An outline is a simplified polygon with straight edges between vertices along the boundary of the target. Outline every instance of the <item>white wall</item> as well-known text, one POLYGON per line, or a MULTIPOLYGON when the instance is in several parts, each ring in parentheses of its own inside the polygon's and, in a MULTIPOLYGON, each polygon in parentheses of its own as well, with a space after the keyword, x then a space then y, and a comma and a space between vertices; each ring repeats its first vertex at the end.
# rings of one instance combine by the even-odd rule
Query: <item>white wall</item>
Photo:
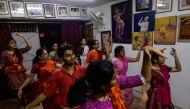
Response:
MULTIPOLYGON (((189 55, 190 57, 190 52, 189 47, 190 49, 190 43, 185 43, 177 42, 177 40, 175 45, 153 45, 153 46, 161 48, 167 48, 166 53, 168 55, 168 59, 166 60, 166 64, 169 65, 173 66, 175 65, 174 60, 170 54, 169 55, 170 49, 171 47, 175 47, 177 51, 179 59, 180 59, 182 66, 182 71, 179 73, 175 74, 171 74, 170 82, 172 95, 172 100, 175 105, 180 107, 183 109, 190 109, 190 93, 189 95, 190 89, 189 81, 190 75, 190 68, 188 68, 190 64, 190 60, 189 55)), ((124 1, 126 0, 116 0, 118 1, 111 2, 95 8, 95 11, 100 11, 104 13, 105 15, 105 26, 99 27, 99 29, 97 30, 95 30, 95 34, 99 41, 100 39, 101 41, 100 32, 101 31, 111 30, 111 5, 117 3, 124 1)), ((171 12, 156 14, 156 18, 168 16, 174 16, 174 15, 178 16, 184 14, 190 14, 190 10, 182 11, 178 11, 178 0, 173 0, 173 7, 172 12, 171 12)), ((128 74, 131 75, 139 74, 141 68, 142 58, 142 53, 140 62, 134 63, 130 63, 129 66, 128 74)), ((137 52, 137 51, 132 50, 132 45, 130 44, 113 44, 113 52, 114 48, 118 45, 121 45, 125 46, 126 52, 128 56, 136 56, 137 52)), ((133 0, 133 13, 137 13, 135 11, 135 0, 133 0)), ((155 1, 157 0, 153 0, 153 9, 155 9, 155 1)), ((111 57, 113 57, 113 53, 112 51, 111 57)), ((177 39, 178 33, 177 31, 177 34, 176 39, 177 39)), ((178 27, 177 30, 178 32, 178 27)))

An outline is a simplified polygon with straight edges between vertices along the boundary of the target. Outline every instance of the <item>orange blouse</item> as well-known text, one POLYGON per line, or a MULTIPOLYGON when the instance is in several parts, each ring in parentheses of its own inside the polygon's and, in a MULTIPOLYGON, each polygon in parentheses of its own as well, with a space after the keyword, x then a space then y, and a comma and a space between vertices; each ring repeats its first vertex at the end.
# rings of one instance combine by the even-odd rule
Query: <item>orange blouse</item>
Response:
POLYGON ((47 62, 43 63, 38 63, 34 64, 32 68, 31 73, 37 74, 38 76, 38 80, 40 84, 41 84, 43 88, 47 87, 47 84, 49 80, 53 73, 54 71, 55 73, 55 68, 56 62, 49 60, 47 62))
POLYGON ((87 56, 87 60, 86 58, 85 64, 89 64, 88 63, 100 60, 102 60, 102 53, 100 51, 96 50, 93 50, 89 51, 89 52, 87 56))

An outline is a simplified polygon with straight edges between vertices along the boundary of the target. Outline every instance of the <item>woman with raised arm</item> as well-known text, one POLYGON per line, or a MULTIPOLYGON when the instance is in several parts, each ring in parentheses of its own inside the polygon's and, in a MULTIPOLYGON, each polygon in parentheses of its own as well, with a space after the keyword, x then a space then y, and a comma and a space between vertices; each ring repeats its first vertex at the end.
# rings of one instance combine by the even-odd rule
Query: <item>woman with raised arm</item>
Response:
MULTIPOLYGON (((171 95, 170 87, 169 82, 170 74, 168 73, 172 72, 170 73, 180 72, 181 70, 181 65, 177 55, 176 50, 175 48, 172 48, 170 53, 174 58, 175 62, 175 66, 173 67, 166 65, 165 64, 165 57, 157 55, 156 53, 152 53, 151 56, 151 61, 152 65, 150 71, 151 69, 151 75, 150 73, 148 79, 149 77, 151 87, 148 94, 149 98, 147 105, 147 109, 174 109, 174 105, 172 104, 171 95)), ((164 52, 164 50, 159 50, 162 52, 164 52)))
MULTIPOLYGON (((139 49, 137 54, 136 57, 130 57, 125 54, 125 48, 122 46, 117 46, 114 51, 115 52, 115 56, 112 60, 112 63, 114 66, 117 77, 122 77, 122 76, 126 77, 127 76, 128 64, 130 62, 138 62, 140 60, 141 50, 142 49, 139 49)), ((133 94, 132 89, 128 88, 130 89, 127 89, 121 90, 122 94, 123 97, 126 102, 127 105, 129 108, 132 103, 134 99, 134 95, 133 94)))
POLYGON ((31 49, 31 45, 28 42, 24 35, 20 34, 21 33, 16 33, 16 35, 24 39, 25 43, 26 43, 26 47, 24 48, 17 48, 16 41, 13 39, 11 39, 8 43, 8 49, 2 52, 1 58, 0 61, 0 68, 3 69, 4 69, 4 73, 7 75, 10 89, 11 89, 11 92, 14 98, 17 98, 17 95, 19 87, 22 85, 26 78, 25 71, 26 73, 26 68, 25 70, 23 63, 22 65, 23 59, 23 54, 27 52, 31 49))

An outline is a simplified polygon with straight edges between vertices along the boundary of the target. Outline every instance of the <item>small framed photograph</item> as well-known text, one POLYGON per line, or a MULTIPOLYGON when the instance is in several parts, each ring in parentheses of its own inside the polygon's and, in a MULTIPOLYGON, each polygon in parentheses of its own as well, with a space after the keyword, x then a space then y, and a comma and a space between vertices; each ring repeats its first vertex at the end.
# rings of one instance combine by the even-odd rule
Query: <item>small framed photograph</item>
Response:
POLYGON ((70 16, 80 16, 80 8, 78 7, 74 7, 70 6, 70 16))
POLYGON ((178 6, 178 10, 181 11, 182 10, 186 10, 190 9, 190 0, 179 0, 178 6))
POLYGON ((9 2, 11 14, 12 17, 25 17, 25 12, 24 3, 22 2, 9 2))
POLYGON ((51 18, 55 17, 55 11, 54 4, 43 4, 45 17, 47 18, 51 18))
POLYGON ((68 6, 58 5, 57 6, 57 16, 60 17, 65 17, 69 16, 69 10, 68 6))
POLYGON ((152 9, 152 0, 136 0, 136 12, 141 11, 147 11, 152 9))
POLYGON ((112 40, 111 31, 102 31, 101 34, 102 47, 109 48, 112 46, 112 40))
POLYGON ((87 15, 87 8, 81 8, 81 17, 86 17, 87 15))
POLYGON ((28 17, 43 17, 44 15, 43 7, 42 4, 38 3, 26 3, 26 6, 28 17))
POLYGON ((0 1, 0 15, 3 14, 1 15, 8 14, 9 14, 8 10, 7 1, 0 1))
POLYGON ((180 16, 179 21, 180 22, 179 33, 178 41, 181 42, 190 42, 190 33, 189 35, 190 27, 190 15, 182 15, 184 16, 180 16))
POLYGON ((156 13, 161 13, 168 12, 172 11, 172 1, 174 0, 156 0, 156 13))

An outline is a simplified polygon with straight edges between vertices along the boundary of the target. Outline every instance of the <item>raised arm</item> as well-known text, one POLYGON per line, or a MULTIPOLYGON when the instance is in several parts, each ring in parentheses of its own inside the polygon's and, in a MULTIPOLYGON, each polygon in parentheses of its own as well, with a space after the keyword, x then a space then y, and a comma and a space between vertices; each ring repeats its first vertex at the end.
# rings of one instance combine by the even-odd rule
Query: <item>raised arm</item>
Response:
POLYGON ((125 9, 126 11, 127 4, 125 4, 123 8, 123 12, 122 10, 121 15, 125 14, 125 9))
POLYGON ((178 58, 177 53, 175 48, 172 48, 171 52, 169 53, 174 57, 175 61, 175 67, 171 67, 170 73, 171 72, 180 72, 181 70, 181 64, 178 58))
POLYGON ((22 37, 24 40, 26 44, 26 47, 22 49, 21 48, 22 53, 24 53, 30 50, 32 47, 29 43, 25 36, 24 35, 17 32, 16 31, 16 35, 22 37))
POLYGON ((143 19, 143 18, 142 16, 138 23, 138 26, 141 26, 141 23, 143 19))
POLYGON ((151 60, 151 56, 152 52, 154 52, 161 56, 162 56, 166 57, 164 53, 161 52, 161 49, 157 48, 153 48, 152 46, 146 46, 142 49, 144 49, 143 61, 142 64, 141 73, 145 79, 146 81, 150 81, 151 79, 151 65, 152 67, 151 60))

